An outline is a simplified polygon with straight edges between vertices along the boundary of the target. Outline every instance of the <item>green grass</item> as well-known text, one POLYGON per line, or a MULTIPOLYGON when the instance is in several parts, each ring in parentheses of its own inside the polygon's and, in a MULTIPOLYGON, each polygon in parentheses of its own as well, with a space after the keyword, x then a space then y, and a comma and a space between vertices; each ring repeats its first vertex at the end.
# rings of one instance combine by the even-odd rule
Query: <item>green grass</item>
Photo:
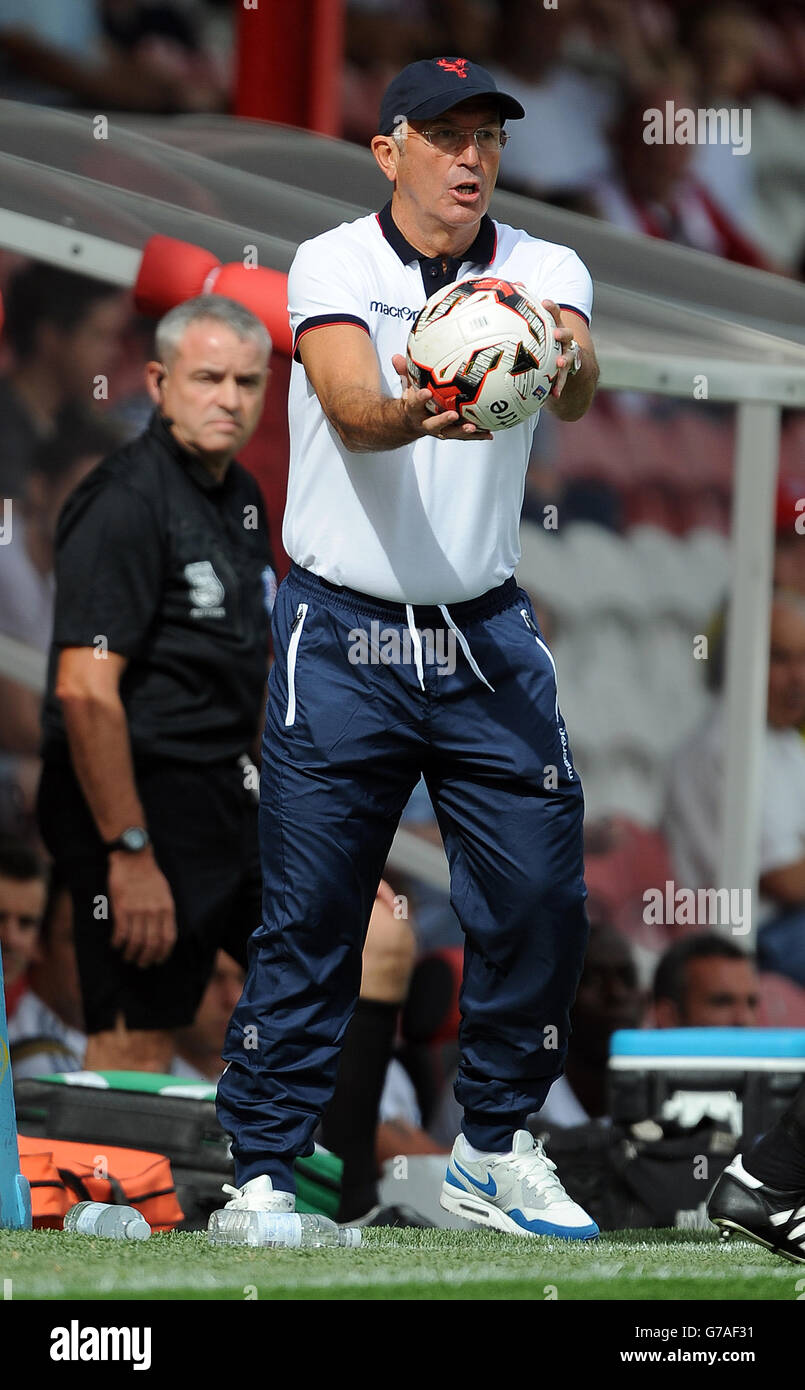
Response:
POLYGON ((5 1279, 11 1279, 13 1300, 113 1299, 180 1300, 230 1299, 455 1300, 521 1299, 598 1300, 796 1300, 796 1282, 805 1278, 805 1267, 795 1266, 744 1240, 723 1244, 706 1232, 660 1231, 617 1232, 586 1244, 544 1239, 514 1238, 490 1233, 423 1230, 367 1230, 359 1251, 275 1251, 210 1247, 203 1233, 156 1234, 146 1243, 126 1243, 51 1231, 22 1232, 0 1231, 0 1294, 5 1279))

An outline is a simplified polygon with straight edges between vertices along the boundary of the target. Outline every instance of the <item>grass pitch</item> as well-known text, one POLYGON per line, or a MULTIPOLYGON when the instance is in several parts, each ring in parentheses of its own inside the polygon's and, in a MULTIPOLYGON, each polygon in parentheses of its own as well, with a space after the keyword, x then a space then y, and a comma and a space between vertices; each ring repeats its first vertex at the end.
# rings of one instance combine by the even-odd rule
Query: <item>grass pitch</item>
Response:
POLYGON ((147 1243, 114 1241, 53 1231, 17 1232, 0 1230, 0 1286, 13 1300, 433 1300, 744 1300, 795 1300, 805 1285, 805 1267, 793 1265, 744 1240, 721 1244, 715 1234, 672 1230, 617 1232, 587 1243, 441 1230, 377 1230, 366 1230, 360 1250, 284 1251, 212 1247, 203 1233, 154 1234, 147 1243))

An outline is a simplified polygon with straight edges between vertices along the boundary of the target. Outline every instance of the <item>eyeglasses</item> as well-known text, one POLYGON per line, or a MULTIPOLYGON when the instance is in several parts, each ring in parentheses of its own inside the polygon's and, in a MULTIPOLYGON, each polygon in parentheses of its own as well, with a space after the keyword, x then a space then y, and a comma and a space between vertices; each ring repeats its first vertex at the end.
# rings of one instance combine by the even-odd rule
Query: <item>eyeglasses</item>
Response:
POLYGON ((465 149, 470 140, 474 141, 479 153, 488 154, 499 153, 505 146, 509 137, 505 131, 487 128, 479 128, 474 131, 464 130, 448 126, 412 132, 420 135, 441 153, 453 156, 457 155, 465 149))

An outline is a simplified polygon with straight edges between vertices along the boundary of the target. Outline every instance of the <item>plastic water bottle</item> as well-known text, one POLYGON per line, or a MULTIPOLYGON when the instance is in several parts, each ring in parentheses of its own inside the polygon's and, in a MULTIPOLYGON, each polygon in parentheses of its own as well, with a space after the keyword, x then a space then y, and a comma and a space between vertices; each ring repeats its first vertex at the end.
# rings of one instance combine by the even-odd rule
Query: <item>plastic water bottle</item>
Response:
POLYGON ((90 1201, 83 1201, 69 1209, 64 1218, 63 1229, 67 1231, 115 1239, 146 1240, 151 1236, 151 1228, 141 1212, 130 1206, 122 1206, 90 1201))
POLYGON ((361 1242, 361 1229, 340 1227, 324 1215, 305 1213, 285 1213, 223 1209, 212 1213, 208 1225, 208 1238, 212 1243, 282 1248, 323 1248, 328 1247, 357 1248, 361 1242))

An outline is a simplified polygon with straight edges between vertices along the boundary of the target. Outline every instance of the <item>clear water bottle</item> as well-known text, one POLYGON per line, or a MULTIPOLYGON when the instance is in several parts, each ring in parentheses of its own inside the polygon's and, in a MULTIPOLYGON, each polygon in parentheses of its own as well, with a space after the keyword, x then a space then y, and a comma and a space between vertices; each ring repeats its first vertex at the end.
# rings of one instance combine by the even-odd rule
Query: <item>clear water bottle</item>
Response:
POLYGON ((323 1215, 304 1213, 287 1213, 223 1209, 212 1213, 208 1225, 208 1238, 212 1243, 282 1248, 323 1248, 328 1247, 357 1248, 361 1242, 361 1229, 341 1227, 323 1215))
POLYGON ((122 1206, 90 1201, 83 1201, 69 1209, 64 1218, 63 1229, 67 1231, 115 1239, 146 1240, 151 1236, 151 1228, 141 1212, 129 1206, 122 1206))

